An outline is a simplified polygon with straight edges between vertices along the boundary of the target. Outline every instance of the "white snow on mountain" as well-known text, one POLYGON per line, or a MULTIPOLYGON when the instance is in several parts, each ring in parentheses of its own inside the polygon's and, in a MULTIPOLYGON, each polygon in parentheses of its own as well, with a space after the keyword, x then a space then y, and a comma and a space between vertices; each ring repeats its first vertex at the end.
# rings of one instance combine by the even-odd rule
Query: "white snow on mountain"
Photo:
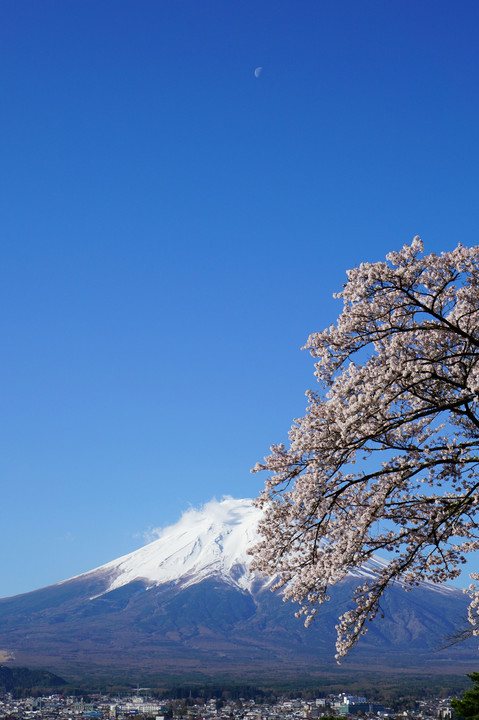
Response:
MULTIPOLYGON (((220 501, 212 500, 199 509, 188 509, 176 524, 157 531, 158 539, 135 551, 93 570, 85 575, 100 573, 111 579, 106 593, 141 579, 148 586, 172 584, 178 587, 185 587, 196 584, 208 578, 217 577, 241 590, 250 592, 260 580, 262 587, 272 585, 274 581, 248 569, 252 558, 247 552, 257 538, 257 527, 262 511, 254 506, 251 499, 237 499, 227 496, 220 501)), ((351 576, 361 579, 374 578, 380 569, 386 565, 388 561, 376 556, 365 565, 350 572, 351 576)), ((425 581, 421 585, 442 592, 457 592, 456 588, 425 581)))
POLYGON ((146 580, 149 585, 172 583, 179 584, 183 587, 200 582, 209 577, 220 576, 229 583, 243 590, 250 590, 258 575, 248 571, 250 559, 247 550, 255 542, 257 525, 262 512, 255 507, 250 499, 237 499, 226 497, 220 501, 212 500, 199 509, 190 509, 184 513, 178 523, 159 531, 157 540, 92 572, 105 571, 114 577, 108 592, 138 579, 146 580))

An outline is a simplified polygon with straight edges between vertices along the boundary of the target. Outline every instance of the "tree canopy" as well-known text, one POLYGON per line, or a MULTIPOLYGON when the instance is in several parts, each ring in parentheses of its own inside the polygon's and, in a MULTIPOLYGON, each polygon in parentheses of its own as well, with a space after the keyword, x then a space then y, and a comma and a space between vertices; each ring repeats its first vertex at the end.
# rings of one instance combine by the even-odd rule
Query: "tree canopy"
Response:
MULTIPOLYGON (((289 448, 282 444, 272 446, 270 455, 252 469, 270 473, 257 503, 264 509, 259 542, 253 552, 253 567, 276 577, 276 588, 282 587, 286 598, 299 603, 307 625, 328 598, 328 590, 353 570, 385 551, 386 558, 373 579, 360 583, 354 592, 352 609, 339 617, 336 658, 346 655, 379 611, 382 594, 395 581, 409 589, 424 579, 440 584, 458 577, 467 554, 479 549, 477 518, 479 507, 479 247, 458 246, 448 253, 425 255, 419 236, 400 251, 388 254, 385 262, 365 263, 347 273, 347 282, 337 297, 343 300, 343 309, 334 325, 309 337, 306 347, 315 359, 315 374, 320 388, 307 391, 308 406, 304 417, 295 420, 289 434, 289 448)), ((469 614, 473 634, 479 635, 479 590, 471 583, 469 614)))
POLYGON ((474 687, 466 691, 461 699, 455 698, 452 699, 451 704, 456 714, 468 720, 479 720, 479 672, 474 672, 467 675, 474 682, 474 687))

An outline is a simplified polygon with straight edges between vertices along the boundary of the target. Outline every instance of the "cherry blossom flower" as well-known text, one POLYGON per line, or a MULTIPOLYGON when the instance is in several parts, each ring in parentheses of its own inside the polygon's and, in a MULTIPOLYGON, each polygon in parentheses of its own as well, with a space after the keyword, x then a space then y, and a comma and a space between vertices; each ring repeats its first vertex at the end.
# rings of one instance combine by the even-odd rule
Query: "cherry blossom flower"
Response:
MULTIPOLYGON (((268 471, 265 488, 256 502, 264 511, 259 542, 253 550, 253 567, 277 578, 275 589, 283 588, 284 597, 300 604, 299 613, 309 625, 333 586, 380 551, 387 551, 387 561, 376 577, 357 586, 351 608, 338 619, 337 659, 347 654, 380 610, 380 600, 387 587, 396 582, 410 589, 424 579, 440 583, 458 578, 467 554, 478 550, 479 468, 479 247, 458 246, 448 253, 425 255, 419 236, 409 245, 388 255, 385 262, 365 263, 347 273, 347 282, 339 295, 344 307, 335 324, 324 331, 312 334, 305 345, 315 360, 316 390, 308 390, 306 416, 295 420, 289 434, 289 449, 283 444, 272 446, 270 455, 252 471, 268 471)), ((469 616, 473 633, 479 635, 479 590, 474 582, 467 591, 471 597, 469 616)))

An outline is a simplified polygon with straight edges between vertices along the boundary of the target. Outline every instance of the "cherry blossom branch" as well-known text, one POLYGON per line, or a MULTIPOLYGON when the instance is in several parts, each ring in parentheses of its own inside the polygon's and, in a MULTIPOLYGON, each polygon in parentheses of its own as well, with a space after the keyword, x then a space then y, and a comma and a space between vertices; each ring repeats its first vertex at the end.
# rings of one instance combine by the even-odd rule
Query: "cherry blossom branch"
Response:
MULTIPOLYGON (((377 613, 383 593, 394 581, 410 587, 426 578, 439 583, 457 577, 467 554, 479 550, 477 514, 479 507, 479 414, 479 248, 458 247, 449 253, 424 255, 419 237, 380 263, 365 263, 348 272, 348 281, 339 295, 344 307, 334 326, 310 336, 305 346, 315 360, 315 374, 321 389, 307 392, 309 404, 305 416, 295 421, 290 432, 290 447, 272 446, 270 455, 253 469, 268 471, 265 488, 256 502, 264 509, 259 542, 253 553, 253 566, 276 577, 275 588, 282 587, 285 598, 300 603, 307 625, 327 599, 329 588, 342 580, 350 570, 371 559, 377 550, 387 550, 390 557, 372 584, 359 585, 353 597, 354 605, 338 622, 338 658, 346 655, 377 613)), ((479 635, 479 589, 472 583, 469 619, 479 635)))

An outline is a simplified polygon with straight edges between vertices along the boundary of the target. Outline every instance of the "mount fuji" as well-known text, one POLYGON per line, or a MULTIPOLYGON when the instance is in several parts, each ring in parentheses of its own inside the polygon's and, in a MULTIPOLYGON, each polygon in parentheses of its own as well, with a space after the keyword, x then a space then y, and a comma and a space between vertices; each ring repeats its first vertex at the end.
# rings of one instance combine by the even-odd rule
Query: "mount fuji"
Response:
POLYGON ((238 500, 228 497, 219 502, 213 501, 207 504, 200 510, 191 509, 184 513, 179 522, 172 526, 157 532, 158 538, 140 549, 92 571, 105 573, 113 579, 106 592, 110 592, 140 579, 144 580, 148 588, 161 585, 173 584, 179 589, 195 585, 209 578, 220 578, 227 584, 241 591, 250 592, 260 577, 258 574, 249 572, 248 567, 251 559, 247 549, 252 546, 257 536, 256 530, 261 514, 249 499, 238 500))
MULTIPOLYGON (((280 594, 270 592, 272 580, 249 570, 248 548, 254 543, 260 511, 247 499, 226 498, 219 502, 213 500, 199 510, 189 509, 176 524, 157 532, 157 539, 144 547, 86 573, 36 591, 0 600, 0 657, 8 664, 40 666, 77 676, 117 676, 132 672, 180 679, 213 678, 303 677, 333 667, 336 618, 348 607, 352 584, 357 582, 357 575, 373 575, 383 561, 378 559, 358 569, 332 590, 331 599, 308 630, 294 614, 296 606, 282 602, 280 594)), ((461 590, 425 582, 407 593, 399 584, 388 591, 383 604, 384 619, 378 619, 345 663, 352 669, 366 667, 379 670, 420 668, 429 672, 467 672, 477 667, 477 639, 436 651, 459 628, 465 616, 467 602, 461 590)))

